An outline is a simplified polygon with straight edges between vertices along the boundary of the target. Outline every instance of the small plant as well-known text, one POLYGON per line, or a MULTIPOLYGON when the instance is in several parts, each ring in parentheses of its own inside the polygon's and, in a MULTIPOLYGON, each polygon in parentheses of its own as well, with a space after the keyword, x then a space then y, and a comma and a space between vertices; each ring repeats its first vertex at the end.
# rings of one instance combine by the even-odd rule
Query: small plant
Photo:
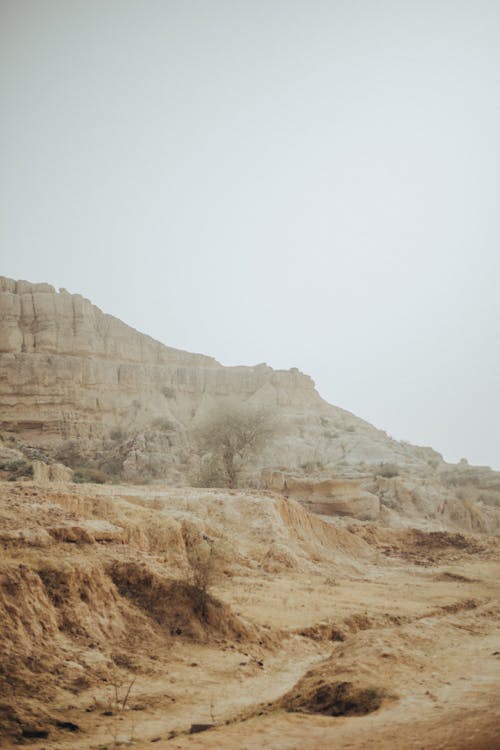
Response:
POLYGON ((173 388, 169 386, 164 386, 161 390, 162 394, 168 399, 174 399, 176 398, 176 394, 173 388))
POLYGON ((331 586, 337 586, 339 585, 338 581, 334 578, 330 576, 328 576, 323 580, 324 585, 331 586))
POLYGON ((209 592, 210 587, 215 584, 222 574, 221 563, 221 551, 215 540, 204 535, 187 546, 187 555, 191 570, 189 583, 192 587, 194 610, 199 616, 202 622, 207 622, 209 612, 208 607, 210 600, 214 601, 209 592))
POLYGON ((136 676, 127 684, 125 684, 123 692, 121 698, 119 693, 123 685, 123 683, 115 679, 113 683, 114 693, 114 705, 117 711, 122 712, 126 709, 127 702, 131 692, 133 686, 136 680, 136 676))
POLYGON ((116 428, 110 432, 110 438, 111 440, 116 442, 123 441, 126 437, 126 433, 124 429, 122 428, 116 428))
POLYGON ((134 722, 131 722, 129 729, 129 737, 119 737, 119 729, 118 722, 122 721, 124 712, 127 710, 127 704, 133 687, 136 681, 136 676, 129 681, 122 679, 117 671, 113 671, 108 680, 111 687, 111 694, 108 701, 106 715, 114 717, 113 722, 113 745, 128 744, 133 741, 134 729, 134 722))
POLYGON ((320 461, 308 461, 300 465, 301 467, 306 474, 311 474, 316 471, 320 471, 324 469, 324 464, 320 461))
POLYGON ((24 477, 28 478, 33 476, 33 468, 31 463, 23 459, 11 461, 0 463, 0 470, 8 474, 7 481, 16 481, 16 480, 24 477))
POLYGON ((171 431, 175 429, 174 424, 167 418, 161 417, 155 419, 152 424, 157 429, 163 432, 167 432, 171 431))
POLYGON ((103 484, 109 481, 110 477, 103 471, 97 468, 85 467, 79 467, 74 470, 73 479, 73 483, 92 483, 103 484))
POLYGON ((393 478, 400 475, 400 469, 398 465, 393 463, 381 463, 379 467, 375 471, 375 476, 379 476, 385 478, 393 478))
POLYGON ((195 487, 224 487, 227 483, 227 476, 219 460, 216 456, 204 456, 197 470, 193 472, 191 484, 195 487))
POLYGON ((206 621, 208 617, 208 605, 209 597, 208 590, 209 586, 212 582, 214 574, 214 557, 213 540, 208 540, 208 550, 198 547, 190 552, 189 556, 189 560, 191 567, 192 583, 195 593, 196 602, 195 603, 202 621, 206 621))

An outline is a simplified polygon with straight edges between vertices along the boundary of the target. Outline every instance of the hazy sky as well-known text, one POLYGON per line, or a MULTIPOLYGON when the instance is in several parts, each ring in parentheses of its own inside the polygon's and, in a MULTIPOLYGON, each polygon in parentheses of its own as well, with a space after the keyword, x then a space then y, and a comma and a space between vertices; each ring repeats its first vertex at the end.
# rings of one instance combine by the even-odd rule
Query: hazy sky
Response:
POLYGON ((312 376, 322 396, 401 438, 435 447, 449 460, 467 459, 500 468, 500 3, 496 0, 340 0, 179 0, 0 0, 0 274, 62 286, 88 297, 101 308, 167 344, 212 355, 225 364, 268 364, 278 368, 298 367, 312 376))

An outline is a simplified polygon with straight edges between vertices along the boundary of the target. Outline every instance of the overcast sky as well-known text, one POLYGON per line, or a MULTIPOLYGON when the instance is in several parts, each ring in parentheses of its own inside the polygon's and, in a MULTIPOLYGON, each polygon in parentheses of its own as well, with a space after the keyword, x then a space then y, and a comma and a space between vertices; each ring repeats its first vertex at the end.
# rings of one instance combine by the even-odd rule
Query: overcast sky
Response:
POLYGON ((448 459, 500 466, 500 3, 496 0, 324 0, 0 0, 0 234, 1 274, 51 283, 85 295, 102 309, 171 346, 209 354, 228 365, 266 362, 276 368, 298 367, 312 376, 321 395, 401 439, 435 447, 448 459))

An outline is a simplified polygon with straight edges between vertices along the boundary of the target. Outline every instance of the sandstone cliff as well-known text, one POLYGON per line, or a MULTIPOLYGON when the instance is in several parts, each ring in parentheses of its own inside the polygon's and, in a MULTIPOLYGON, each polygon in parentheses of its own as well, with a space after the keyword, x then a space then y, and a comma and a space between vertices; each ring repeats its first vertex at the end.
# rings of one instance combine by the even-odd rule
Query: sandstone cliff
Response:
POLYGON ((119 429, 128 435, 140 433, 161 420, 180 433, 198 420, 221 398, 234 397, 276 410, 285 426, 278 451, 271 445, 267 458, 287 466, 310 462, 378 462, 404 456, 406 461, 422 462, 415 452, 388 438, 386 434, 341 409, 329 405, 320 398, 311 379, 294 368, 277 372, 263 363, 254 367, 224 367, 212 358, 167 347, 104 313, 81 296, 55 290, 52 286, 0 278, 0 365, 1 429, 14 432, 28 442, 40 445, 57 445, 72 438, 95 441, 119 429))

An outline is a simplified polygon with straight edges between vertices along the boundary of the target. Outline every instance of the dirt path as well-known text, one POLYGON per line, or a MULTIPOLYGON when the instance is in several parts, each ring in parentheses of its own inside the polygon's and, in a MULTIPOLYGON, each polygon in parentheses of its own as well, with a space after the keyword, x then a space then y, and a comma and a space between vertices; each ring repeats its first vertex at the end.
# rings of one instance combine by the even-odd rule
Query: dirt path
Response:
MULTIPOLYGON (((296 636, 283 639, 277 650, 261 659, 244 645, 202 646, 180 640, 163 672, 151 678, 139 676, 133 688, 128 710, 114 716, 104 716, 107 691, 84 693, 67 716, 82 728, 78 734, 50 745, 54 750, 112 748, 118 742, 130 741, 139 750, 154 747, 160 750, 223 750, 321 750, 325 748, 365 750, 498 750, 500 746, 500 630, 500 570, 497 562, 466 560, 460 567, 461 575, 452 568, 434 567, 416 571, 407 565, 367 571, 367 577, 336 586, 331 604, 325 604, 325 583, 298 576, 293 587, 288 578, 279 579, 238 581, 238 590, 232 592, 234 602, 263 621, 272 615, 291 630, 315 623, 315 613, 352 631, 339 643, 296 636), (265 705, 278 701, 306 672, 317 670, 333 679, 379 685, 389 694, 381 709, 369 715, 337 718, 315 714, 293 714, 265 705), (186 735, 193 723, 216 724, 214 728, 200 734, 186 735), (270 595, 277 597, 280 589, 290 606, 269 608, 270 595), (306 592, 309 598, 306 614, 300 605, 306 592)), ((42 742, 30 743, 37 750, 48 747, 42 742)))
MULTIPOLYGON (((433 695, 408 696, 374 715, 351 718, 331 718, 301 715, 281 714, 255 719, 223 729, 211 730, 204 735, 178 738, 167 745, 178 750, 204 748, 238 748, 242 750, 259 750, 266 747, 275 750, 320 750, 324 748, 367 750, 402 750, 497 750, 500 746, 500 717, 498 711, 498 696, 500 692, 500 676, 497 669, 495 674, 478 674, 470 676, 465 682, 446 691, 437 690, 433 695)), ((486 668, 485 662, 478 662, 478 669, 486 668)))
MULTIPOLYGON (((360 629, 348 636, 344 642, 333 644, 332 673, 335 679, 367 680, 382 686, 397 697, 386 702, 380 710, 367 716, 335 718, 310 714, 291 714, 279 711, 212 729, 200 735, 178 736, 164 746, 181 750, 188 748, 259 750, 319 750, 326 747, 366 749, 409 750, 498 750, 500 746, 500 655, 494 655, 500 648, 500 583, 498 562, 463 560, 459 565, 431 567, 421 571, 406 565, 386 570, 384 575, 377 569, 369 571, 366 579, 337 587, 335 621, 354 623, 353 613, 366 613, 366 623, 359 618, 360 629), (392 625, 382 618, 382 626, 377 624, 382 615, 392 615, 392 625)), ((324 599, 324 587, 298 582, 296 590, 300 594, 304 585, 309 588, 309 595, 324 599)), ((324 602, 318 602, 318 614, 325 615, 324 602)), ((250 609, 256 606, 249 595, 246 601, 250 609)), ((289 586, 284 585, 285 596, 290 596, 289 586)), ((274 674, 269 674, 268 685, 274 682, 274 674)), ((251 701, 252 691, 250 687, 245 696, 251 701)), ((276 617, 287 619, 283 609, 276 617)))

